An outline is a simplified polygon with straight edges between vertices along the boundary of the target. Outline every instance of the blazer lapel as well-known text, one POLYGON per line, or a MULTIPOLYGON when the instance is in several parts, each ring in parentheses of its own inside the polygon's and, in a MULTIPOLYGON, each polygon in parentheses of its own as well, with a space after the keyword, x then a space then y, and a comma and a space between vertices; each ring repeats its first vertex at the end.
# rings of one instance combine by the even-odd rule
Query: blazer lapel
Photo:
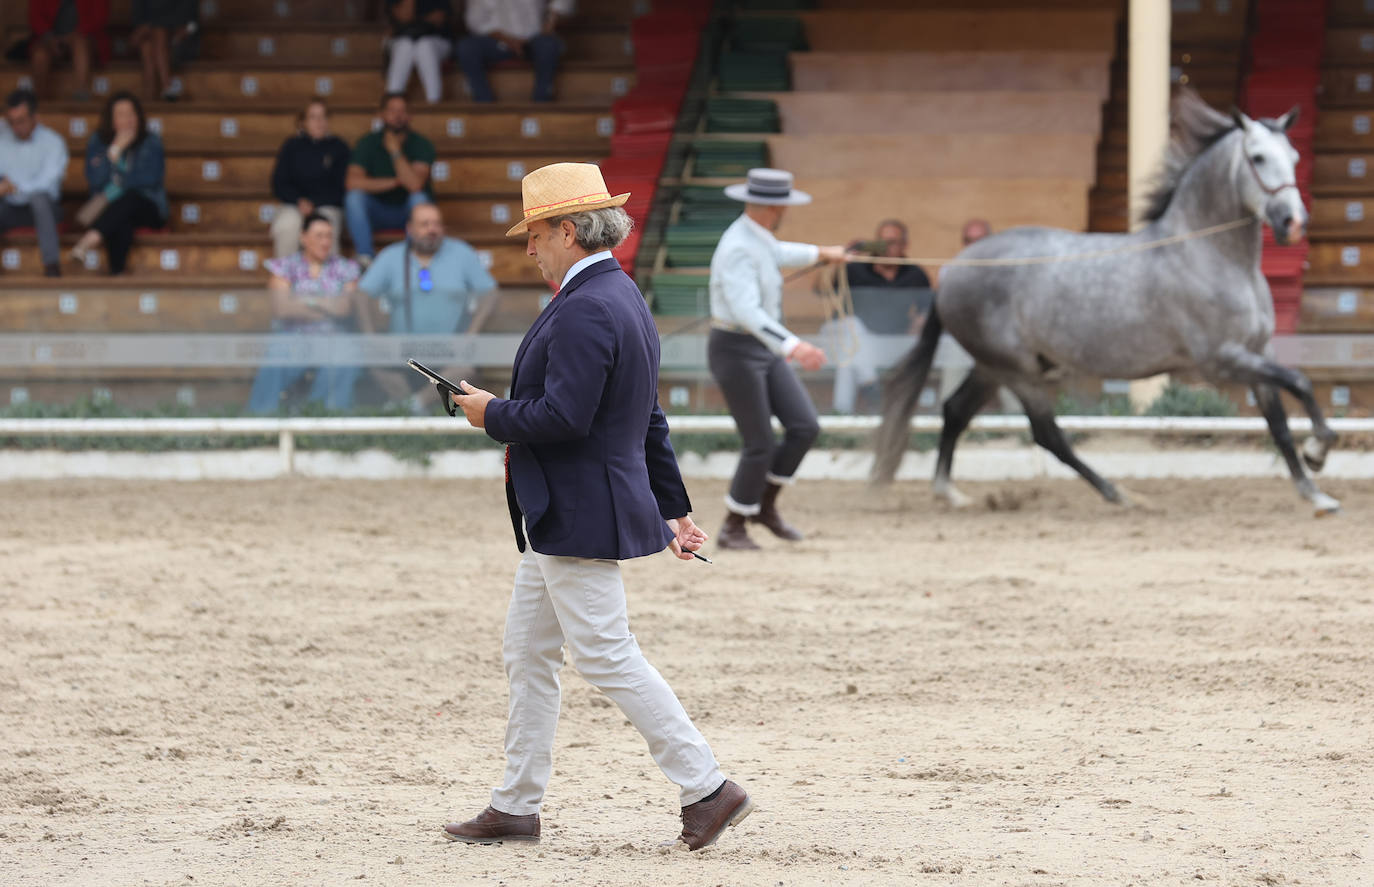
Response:
POLYGON ((512 366, 511 388, 513 392, 518 376, 519 366, 529 346, 539 331, 547 322, 549 318, 560 306, 555 298, 540 314, 523 339, 516 353, 512 366))
POLYGON ((555 311, 562 307, 563 303, 575 290, 592 277, 621 268, 615 259, 607 259, 583 269, 564 287, 557 293, 552 301, 536 319, 519 346, 512 365, 511 389, 513 390, 518 377, 519 366, 530 344, 555 311))

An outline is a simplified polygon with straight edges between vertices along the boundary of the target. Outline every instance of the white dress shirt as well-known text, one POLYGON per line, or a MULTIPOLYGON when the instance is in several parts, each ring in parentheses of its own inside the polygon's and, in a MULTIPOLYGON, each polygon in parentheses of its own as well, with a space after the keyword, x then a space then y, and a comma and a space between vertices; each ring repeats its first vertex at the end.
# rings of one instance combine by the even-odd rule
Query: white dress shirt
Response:
POLYGON ((65 141, 51 129, 38 124, 28 140, 19 140, 4 122, 0 120, 0 176, 14 185, 16 191, 6 196, 7 202, 16 205, 27 205, 34 193, 45 193, 54 201, 60 201, 61 184, 67 171, 68 153, 65 141))
POLYGON ((578 261, 566 272, 559 286, 560 293, 574 277, 584 269, 603 260, 615 258, 610 250, 604 250, 599 252, 589 255, 578 261))
POLYGON ((465 18, 468 30, 474 34, 489 35, 497 30, 523 40, 536 36, 543 30, 547 9, 562 17, 570 16, 574 10, 574 0, 471 0, 467 0, 465 18))
POLYGON ((713 326, 752 334, 771 350, 784 357, 788 356, 801 340, 781 324, 782 291, 783 279, 780 268, 811 264, 819 259, 819 247, 811 244, 780 241, 767 229, 742 214, 723 234, 712 257, 709 282, 710 308, 713 326))

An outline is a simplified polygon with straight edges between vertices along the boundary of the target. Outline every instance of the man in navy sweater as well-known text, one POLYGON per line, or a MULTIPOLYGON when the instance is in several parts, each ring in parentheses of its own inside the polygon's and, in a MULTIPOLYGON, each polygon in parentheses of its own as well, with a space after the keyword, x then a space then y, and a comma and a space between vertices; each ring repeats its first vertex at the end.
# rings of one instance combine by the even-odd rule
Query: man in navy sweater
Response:
POLYGON ((662 772, 680 787, 682 832, 674 842, 693 850, 706 846, 752 811, 744 789, 722 776, 711 750, 664 679, 645 659, 630 631, 619 560, 670 550, 689 562, 707 537, 688 516, 691 507, 669 439, 667 422, 657 402, 659 335, 642 296, 609 251, 627 237, 633 223, 621 207, 630 195, 610 196, 595 164, 559 163, 532 172, 523 179, 524 217, 508 234, 528 234, 527 250, 548 280, 561 282, 559 292, 530 329, 516 353, 509 400, 461 382, 466 395, 453 398, 471 423, 507 445, 507 497, 518 547, 523 551, 506 620, 504 659, 510 687, 505 776, 487 808, 474 819, 444 827, 447 838, 472 844, 539 840, 539 809, 550 773, 560 698, 558 674, 565 644, 581 676, 608 695, 642 734, 662 772))
POLYGON ((339 241, 343 226, 344 183, 351 152, 347 143, 330 132, 328 109, 324 100, 316 97, 310 100, 300 119, 300 131, 284 142, 278 153, 271 180, 273 194, 279 202, 271 226, 275 255, 280 258, 298 251, 303 220, 313 212, 318 212, 328 219, 332 227, 335 253, 339 253, 339 241))

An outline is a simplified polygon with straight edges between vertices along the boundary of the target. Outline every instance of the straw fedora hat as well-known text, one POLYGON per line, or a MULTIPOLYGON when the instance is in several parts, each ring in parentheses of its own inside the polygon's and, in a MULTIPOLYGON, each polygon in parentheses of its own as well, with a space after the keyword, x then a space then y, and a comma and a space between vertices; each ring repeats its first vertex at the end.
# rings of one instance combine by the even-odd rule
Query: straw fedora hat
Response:
POLYGON ((755 168, 748 171, 746 183, 733 184, 725 187, 724 191, 727 197, 742 202, 764 205, 776 205, 791 206, 808 204, 813 201, 809 193, 792 188, 793 178, 792 173, 782 170, 767 168, 755 168))
POLYGON ((548 165, 528 173, 522 180, 523 218, 507 232, 507 236, 524 235, 530 222, 569 213, 621 206, 630 198, 630 193, 610 196, 598 165, 590 163, 563 162, 548 165))

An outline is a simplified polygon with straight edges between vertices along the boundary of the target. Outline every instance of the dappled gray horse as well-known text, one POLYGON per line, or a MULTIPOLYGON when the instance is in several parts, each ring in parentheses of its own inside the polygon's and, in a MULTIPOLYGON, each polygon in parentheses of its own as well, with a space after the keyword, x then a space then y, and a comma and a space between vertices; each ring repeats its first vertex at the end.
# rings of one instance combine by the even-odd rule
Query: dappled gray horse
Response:
POLYGON ((1272 360, 1273 302, 1260 266, 1262 223, 1270 224, 1280 245, 1303 237, 1307 216, 1294 180, 1297 155, 1285 134, 1297 117, 1297 108, 1278 119, 1251 120, 1238 111, 1222 116, 1187 91, 1174 100, 1170 148, 1146 217, 1149 224, 1133 234, 1084 234, 1034 227, 1012 229, 971 244, 958 259, 1021 261, 1002 265, 948 265, 918 344, 893 371, 877 441, 873 479, 890 482, 907 445, 909 423, 943 329, 955 338, 975 360, 974 370, 943 405, 944 421, 934 482, 935 494, 959 506, 968 502, 949 482, 955 444, 974 416, 1004 384, 1018 397, 1029 419, 1034 440, 1080 474, 1110 502, 1125 501, 1118 489, 1078 459, 1054 417, 1057 382, 1067 374, 1130 379, 1193 369, 1212 382, 1239 382, 1250 386, 1299 491, 1321 515, 1338 510, 1339 502, 1321 492, 1303 468, 1319 471, 1336 436, 1324 420, 1307 377, 1272 360), (1281 388, 1299 399, 1314 423, 1299 459, 1279 394, 1281 388), (1186 237, 1228 223, 1238 223, 1217 233, 1186 237))

